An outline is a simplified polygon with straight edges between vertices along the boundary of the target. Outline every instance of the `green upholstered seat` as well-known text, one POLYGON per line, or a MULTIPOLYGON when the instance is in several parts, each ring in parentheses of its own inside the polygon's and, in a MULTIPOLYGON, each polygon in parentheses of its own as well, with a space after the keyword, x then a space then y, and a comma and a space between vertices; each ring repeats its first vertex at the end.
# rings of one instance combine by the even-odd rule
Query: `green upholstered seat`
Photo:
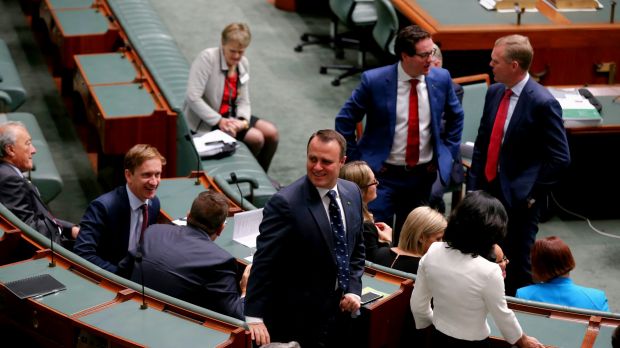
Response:
MULTIPOLYGON (((129 38, 133 47, 143 61, 159 87, 172 110, 178 113, 177 124, 177 176, 187 176, 189 172, 198 168, 195 148, 188 136, 188 130, 182 115, 182 108, 184 103, 189 72, 189 65, 186 58, 182 55, 175 41, 148 0, 136 0, 132 1, 118 0, 110 0, 108 3, 129 38)), ((222 159, 201 160, 201 167, 208 175, 213 177, 227 195, 246 209, 252 209, 256 206, 261 207, 276 192, 266 174, 244 144, 243 143, 233 156, 222 159), (254 199, 251 204, 240 202, 237 186, 231 186, 229 182, 230 172, 235 172, 239 179, 252 178, 258 183, 258 187, 254 191, 254 199)), ((248 185, 241 184, 243 194, 247 195, 250 191, 248 185)))
POLYGON ((33 158, 35 168, 31 173, 31 179, 38 189, 44 202, 49 202, 54 198, 62 191, 63 183, 62 179, 54 162, 50 148, 37 121, 35 116, 29 113, 9 113, 7 114, 0 114, 0 123, 7 121, 20 121, 26 126, 33 140, 33 144, 37 151, 33 158))
POLYGON ((25 102, 26 96, 26 92, 23 86, 19 75, 7 45, 1 38, 0 40, 0 112, 14 111, 25 102))
POLYGON ((488 86, 486 82, 463 85, 464 94, 463 97, 462 105, 464 112, 464 124, 461 142, 461 152, 464 162, 470 162, 473 149, 473 145, 475 142, 481 117, 482 117, 483 107, 488 86))

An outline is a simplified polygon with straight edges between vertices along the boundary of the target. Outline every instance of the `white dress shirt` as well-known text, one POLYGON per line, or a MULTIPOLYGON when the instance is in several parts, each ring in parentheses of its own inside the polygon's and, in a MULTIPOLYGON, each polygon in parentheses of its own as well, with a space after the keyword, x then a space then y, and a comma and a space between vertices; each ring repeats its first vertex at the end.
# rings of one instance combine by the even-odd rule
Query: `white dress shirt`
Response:
POLYGON ((447 335, 457 339, 473 341, 483 340, 489 336, 490 330, 486 319, 489 312, 506 341, 513 344, 522 336, 522 330, 513 311, 508 309, 504 293, 504 284, 500 266, 479 256, 475 258, 456 249, 448 248, 446 242, 434 242, 420 261, 416 280, 410 303, 417 329, 421 329, 433 324, 436 329, 447 335), (434 308, 429 305, 432 297, 434 308))
POLYGON ((397 69, 397 77, 398 81, 397 86, 396 119, 393 144, 389 156, 385 162, 394 165, 405 165, 406 150, 408 135, 409 107, 409 97, 411 88, 411 84, 410 80, 414 78, 419 80, 416 88, 418 96, 419 139, 420 141, 419 164, 426 163, 432 161, 433 153, 431 139, 431 117, 428 91, 424 75, 412 77, 407 74, 399 63, 397 69))

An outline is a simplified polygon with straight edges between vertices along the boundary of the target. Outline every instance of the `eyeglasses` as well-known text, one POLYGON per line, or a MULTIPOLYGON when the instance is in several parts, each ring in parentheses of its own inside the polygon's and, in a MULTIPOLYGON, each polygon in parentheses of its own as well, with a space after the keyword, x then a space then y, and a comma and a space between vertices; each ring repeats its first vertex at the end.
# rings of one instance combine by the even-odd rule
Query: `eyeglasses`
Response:
POLYGON ((504 255, 501 260, 497 262, 499 264, 504 263, 508 264, 509 263, 509 259, 504 255))
POLYGON ((413 54, 423 59, 427 59, 432 56, 434 56, 436 52, 436 48, 433 48, 431 51, 419 53, 417 52, 413 54))
POLYGON ((379 181, 375 179, 375 180, 370 183, 366 185, 362 186, 362 188, 367 188, 371 186, 378 185, 379 185, 379 181))

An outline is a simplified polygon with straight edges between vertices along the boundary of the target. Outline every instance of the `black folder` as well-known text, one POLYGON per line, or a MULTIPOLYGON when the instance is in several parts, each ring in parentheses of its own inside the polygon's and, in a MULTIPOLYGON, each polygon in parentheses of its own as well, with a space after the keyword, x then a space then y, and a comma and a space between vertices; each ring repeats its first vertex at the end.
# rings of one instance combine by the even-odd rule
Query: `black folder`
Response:
POLYGON ((49 274, 43 274, 34 276, 10 282, 4 284, 8 289, 21 299, 33 297, 40 297, 60 291, 65 290, 66 286, 49 274))

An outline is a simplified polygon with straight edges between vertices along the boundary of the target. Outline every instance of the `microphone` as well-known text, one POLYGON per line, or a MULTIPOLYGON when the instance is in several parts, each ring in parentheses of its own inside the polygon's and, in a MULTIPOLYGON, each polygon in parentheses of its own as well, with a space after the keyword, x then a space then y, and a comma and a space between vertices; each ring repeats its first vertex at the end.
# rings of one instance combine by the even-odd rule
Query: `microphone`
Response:
POLYGON ((56 266, 56 264, 54 258, 54 233, 50 233, 50 243, 51 257, 48 267, 52 268, 56 266))
POLYGON ((199 154, 193 143, 193 140, 191 134, 189 133, 191 131, 187 131, 189 132, 185 136, 185 137, 192 145, 195 151, 194 152, 196 156, 197 161, 196 170, 196 179, 194 184, 197 185, 195 186, 200 185, 200 176, 199 174, 201 167, 200 168, 201 163, 201 159, 199 154))
POLYGON ((230 175, 230 177, 233 183, 235 183, 240 195, 240 205, 243 206, 243 195, 238 182, 238 179, 235 172, 231 172, 230 175))
POLYGON ((144 310, 148 308, 148 306, 145 300, 145 296, 144 275, 144 267, 143 269, 142 264, 143 256, 141 250, 141 245, 136 253, 135 258, 136 263, 139 265, 140 269, 140 274, 141 278, 140 282, 141 286, 141 290, 142 304, 141 304, 139 309, 144 310))

